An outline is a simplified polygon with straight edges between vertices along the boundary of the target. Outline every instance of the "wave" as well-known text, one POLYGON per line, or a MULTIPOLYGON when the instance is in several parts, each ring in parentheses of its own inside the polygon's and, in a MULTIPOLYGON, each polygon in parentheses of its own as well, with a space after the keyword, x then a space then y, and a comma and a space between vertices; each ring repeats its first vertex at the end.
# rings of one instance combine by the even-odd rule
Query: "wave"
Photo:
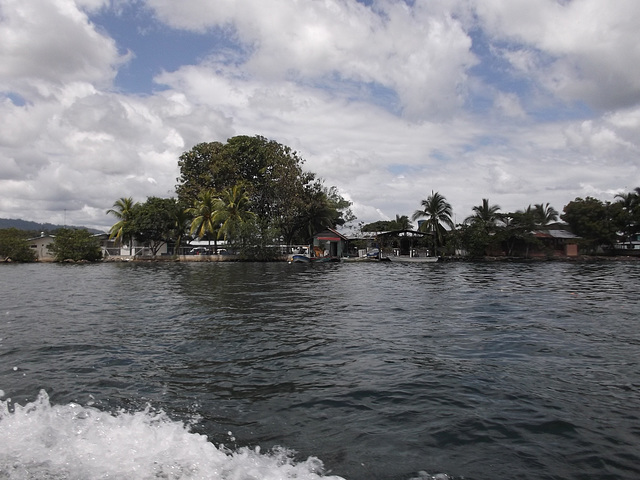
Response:
MULTIPOLYGON (((34 479, 98 479, 137 480, 146 479, 195 480, 254 480, 287 479, 310 480, 345 480, 337 476, 325 476, 322 462, 313 456, 297 464, 293 459, 294 452, 281 447, 263 454, 259 449, 240 448, 234 451, 212 444, 205 435, 194 433, 183 423, 172 420, 162 411, 155 411, 148 407, 142 411, 131 413, 122 411, 112 414, 101 411, 93 407, 70 403, 66 405, 52 405, 46 392, 41 390, 36 400, 23 406, 8 400, 0 400, 0 478, 13 480, 34 479)), ((4 392, 0 391, 0 398, 4 397, 4 392)))

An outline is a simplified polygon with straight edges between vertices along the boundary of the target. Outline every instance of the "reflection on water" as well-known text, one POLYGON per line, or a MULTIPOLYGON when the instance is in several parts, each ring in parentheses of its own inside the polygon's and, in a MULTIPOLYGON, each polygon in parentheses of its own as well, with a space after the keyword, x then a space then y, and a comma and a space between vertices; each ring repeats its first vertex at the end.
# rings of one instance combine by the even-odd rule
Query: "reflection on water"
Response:
MULTIPOLYGON (((317 456, 331 473, 351 479, 409 479, 439 472, 469 479, 510 478, 638 478, 638 423, 640 377, 637 290, 640 268, 634 263, 396 264, 364 264, 159 263, 86 265, 14 265, 1 267, 0 287, 4 293, 0 315, 0 389, 22 406, 44 389, 52 399, 38 409, 87 409, 106 426, 102 412, 128 412, 113 429, 146 443, 151 432, 134 426, 133 417, 154 423, 147 405, 165 412, 169 425, 190 424, 184 441, 205 442, 212 462, 222 444, 243 468, 276 446, 297 450, 296 462, 317 456)), ((168 475, 166 462, 147 478, 228 478, 217 474, 185 473, 185 462, 175 459, 182 477, 168 475)), ((316 460, 295 466, 299 478, 322 473, 316 460)), ((0 421, 0 432, 6 433, 14 415, 7 410, 0 421)), ((18 454, 0 449, 0 477, 3 459, 18 454)), ((277 466, 273 478, 289 478, 277 466)), ((292 464, 275 453, 276 464, 292 464)), ((269 478, 241 473, 238 478, 269 478)), ((82 449, 82 441, 69 448, 82 449)), ((184 455, 178 447, 171 455, 184 455)))

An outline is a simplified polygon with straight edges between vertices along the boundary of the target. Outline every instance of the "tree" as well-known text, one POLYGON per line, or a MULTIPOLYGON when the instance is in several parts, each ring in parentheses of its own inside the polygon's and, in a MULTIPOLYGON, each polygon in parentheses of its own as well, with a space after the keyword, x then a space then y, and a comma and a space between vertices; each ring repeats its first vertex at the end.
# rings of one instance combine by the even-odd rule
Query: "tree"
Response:
POLYGON ((307 229, 309 218, 315 210, 330 217, 315 222, 333 226, 340 225, 354 218, 349 209, 351 203, 340 196, 335 188, 326 189, 313 173, 302 170, 304 160, 288 147, 260 136, 237 136, 228 139, 226 144, 216 142, 196 145, 191 151, 182 154, 179 161, 180 175, 176 189, 180 201, 191 206, 197 204, 197 196, 204 190, 221 192, 243 183, 249 200, 249 210, 255 214, 258 227, 265 238, 275 233, 289 243, 307 229))
POLYGON ((619 199, 616 203, 620 211, 616 219, 619 230, 623 233, 624 241, 629 240, 640 231, 640 187, 637 187, 634 191, 626 193, 618 194, 614 197, 619 199))
POLYGON ((232 239, 238 232, 243 224, 256 218, 255 214, 249 211, 250 203, 249 197, 243 185, 239 184, 231 188, 225 189, 220 197, 214 200, 214 206, 215 212, 212 220, 214 224, 220 225, 219 229, 218 238, 223 237, 226 242, 232 239))
POLYGON ((395 220, 390 223, 394 230, 411 230, 413 227, 409 218, 409 217, 405 215, 401 216, 396 213, 395 220))
POLYGON ((526 209, 501 215, 501 220, 504 226, 497 231, 495 237, 495 241, 500 242, 506 246, 507 255, 511 256, 519 253, 527 257, 530 247, 538 242, 533 232, 536 226, 535 210, 529 205, 526 209))
POLYGON ((110 228, 110 239, 115 238, 116 243, 121 243, 127 240, 131 241, 133 234, 132 227, 133 212, 136 205, 131 197, 122 197, 112 204, 114 208, 107 210, 106 214, 112 214, 119 220, 110 228))
POLYGON ((185 211, 192 216, 190 231, 190 235, 195 235, 201 239, 207 236, 210 245, 211 236, 215 236, 218 232, 219 224, 215 223, 214 219, 216 211, 216 199, 212 190, 203 190, 198 194, 198 199, 195 205, 185 211))
POLYGON ((175 242, 175 246, 174 255, 179 255, 183 239, 189 230, 191 218, 187 212, 185 207, 176 200, 176 208, 172 212, 172 222, 171 237, 175 242))
MULTIPOLYGON (((585 199, 577 198, 565 206, 561 217, 569 226, 573 232, 584 239, 587 247, 593 249, 601 245, 605 245, 612 246, 616 239, 617 224, 612 217, 613 210, 608 202, 606 203, 591 197, 586 197, 585 199)), ((616 208, 620 208, 619 204, 616 208)))
POLYGON ((436 192, 432 192, 428 198, 421 201, 422 210, 418 209, 414 213, 411 219, 415 221, 420 218, 426 217, 426 220, 418 227, 422 231, 428 232, 433 235, 434 249, 437 252, 439 246, 443 245, 443 240, 446 233, 445 225, 454 229, 454 223, 451 218, 452 214, 452 206, 446 201, 445 197, 436 192))
POLYGON ((464 220, 464 223, 469 224, 477 224, 487 230, 491 230, 496 224, 499 219, 499 215, 498 213, 501 207, 498 205, 490 205, 489 200, 483 197, 482 201, 482 205, 474 206, 471 210, 475 213, 464 220))
POLYGON ((64 228, 56 231, 55 237, 49 248, 54 253, 54 261, 61 262, 68 260, 77 261, 96 261, 102 259, 102 253, 98 239, 85 229, 70 229, 64 228))
POLYGON ((16 228, 0 229, 0 261, 7 260, 18 262, 31 262, 36 260, 35 252, 30 248, 27 242, 27 233, 16 228))
POLYGON ((558 220, 559 213, 548 203, 544 204, 536 204, 534 212, 535 222, 537 226, 544 227, 550 223, 558 220))
POLYGON ((388 220, 381 220, 364 225, 360 228, 362 232, 383 232, 388 231, 395 230, 394 226, 394 221, 388 220))
POLYGON ((186 205, 195 205, 199 195, 202 190, 216 189, 216 182, 220 184, 219 189, 232 181, 219 172, 221 168, 217 165, 216 160, 221 156, 224 145, 219 142, 212 142, 210 143, 201 143, 196 145, 190 150, 180 155, 178 163, 180 171, 180 175, 177 179, 176 193, 180 202, 186 205))
POLYGON ((156 256, 159 250, 170 238, 175 226, 175 212, 178 208, 177 204, 175 199, 170 198, 148 197, 145 203, 136 205, 132 212, 131 229, 136 240, 148 246, 151 250, 152 255, 156 256))

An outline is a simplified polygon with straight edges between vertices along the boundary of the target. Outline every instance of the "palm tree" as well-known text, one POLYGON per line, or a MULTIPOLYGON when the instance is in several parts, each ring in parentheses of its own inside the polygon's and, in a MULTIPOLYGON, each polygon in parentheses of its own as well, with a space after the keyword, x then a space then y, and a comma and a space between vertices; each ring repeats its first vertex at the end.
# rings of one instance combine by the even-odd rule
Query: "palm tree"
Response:
POLYGON ((634 227, 636 223, 636 219, 640 216, 638 212, 640 209, 640 186, 633 191, 628 193, 616 194, 615 197, 620 199, 617 203, 621 205, 622 212, 622 228, 625 240, 630 240, 636 229, 634 227))
POLYGON ((412 221, 424 217, 428 218, 420 225, 419 229, 431 233, 433 236, 435 251, 443 242, 443 238, 446 231, 443 225, 449 226, 450 228, 454 228, 454 223, 451 218, 452 214, 452 208, 445 198, 437 192, 432 192, 428 198, 421 201, 422 210, 416 210, 412 217, 412 221))
POLYGON ((245 188, 240 183, 233 187, 225 190, 220 197, 214 200, 214 206, 215 212, 213 220, 215 224, 220 225, 218 238, 223 237, 225 241, 234 236, 243 223, 255 218, 255 214, 249 211, 250 202, 250 198, 245 188))
POLYGON ((499 218, 498 211, 502 208, 498 205, 490 205, 489 200, 484 198, 481 205, 472 207, 472 211, 475 213, 464 220, 464 223, 471 224, 479 224, 488 230, 495 226, 499 218))
POLYGON ((132 233, 129 231, 133 217, 133 211, 138 204, 133 202, 132 197, 122 197, 112 204, 114 208, 107 210, 106 213, 114 215, 119 220, 110 228, 109 237, 111 239, 115 238, 117 244, 121 243, 127 239, 132 240, 132 233))
POLYGON ((176 203, 176 206, 172 214, 174 224, 173 231, 173 235, 175 238, 175 250, 174 255, 179 255, 183 238, 186 232, 189 228, 189 223, 191 219, 188 213, 185 209, 181 207, 179 203, 176 203))
POLYGON ((536 204, 535 206, 534 215, 536 220, 536 224, 540 226, 545 226, 554 221, 558 220, 559 213, 548 203, 544 204, 536 204))
POLYGON ((196 203, 193 207, 186 209, 186 213, 191 215, 193 218, 191 222, 190 234, 195 235, 201 239, 206 236, 209 240, 209 246, 211 241, 210 235, 217 232, 219 225, 214 220, 216 209, 216 199, 213 191, 208 189, 200 191, 196 203))
POLYGON ((412 225, 408 216, 405 215, 401 216, 397 214, 396 215, 395 221, 392 221, 393 225, 394 223, 394 228, 398 230, 410 230, 412 229, 412 225))

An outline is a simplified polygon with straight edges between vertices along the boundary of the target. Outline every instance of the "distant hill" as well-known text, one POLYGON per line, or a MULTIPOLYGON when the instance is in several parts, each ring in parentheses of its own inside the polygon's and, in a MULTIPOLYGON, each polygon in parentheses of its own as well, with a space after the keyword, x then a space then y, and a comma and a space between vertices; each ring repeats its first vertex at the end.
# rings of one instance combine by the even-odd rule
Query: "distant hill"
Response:
POLYGON ((61 228, 80 229, 85 229, 92 233, 105 233, 102 231, 85 227, 56 225, 48 223, 40 223, 18 219, 10 219, 0 218, 0 229, 15 228, 21 230, 32 232, 53 232, 53 231, 61 228))

